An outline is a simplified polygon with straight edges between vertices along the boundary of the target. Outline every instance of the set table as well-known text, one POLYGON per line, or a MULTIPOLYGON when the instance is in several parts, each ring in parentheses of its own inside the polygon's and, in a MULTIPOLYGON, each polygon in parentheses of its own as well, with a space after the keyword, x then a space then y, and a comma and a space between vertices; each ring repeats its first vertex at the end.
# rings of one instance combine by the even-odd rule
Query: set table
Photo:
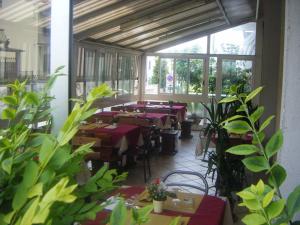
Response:
MULTIPOLYGON (((151 212, 150 217, 150 221, 147 222, 146 225, 167 225, 169 221, 178 216, 182 217, 181 218, 181 224, 188 225, 232 225, 233 223, 231 217, 230 207, 228 201, 225 199, 213 196, 196 194, 186 193, 181 192, 178 198, 182 200, 186 198, 191 198, 195 201, 193 207, 189 208, 182 205, 172 205, 172 200, 167 200, 164 207, 164 211, 159 214, 151 212)), ((118 189, 116 193, 120 193, 123 198, 128 199, 134 199, 135 205, 140 206, 144 206, 148 204, 152 204, 152 202, 143 202, 143 196, 145 192, 145 187, 135 186, 127 187, 129 186, 118 189)), ((110 214, 111 210, 105 210, 97 214, 96 220, 84 222, 84 225, 95 225, 100 223, 98 222, 106 221, 106 219, 110 214)), ((129 210, 128 213, 129 216, 129 210)))

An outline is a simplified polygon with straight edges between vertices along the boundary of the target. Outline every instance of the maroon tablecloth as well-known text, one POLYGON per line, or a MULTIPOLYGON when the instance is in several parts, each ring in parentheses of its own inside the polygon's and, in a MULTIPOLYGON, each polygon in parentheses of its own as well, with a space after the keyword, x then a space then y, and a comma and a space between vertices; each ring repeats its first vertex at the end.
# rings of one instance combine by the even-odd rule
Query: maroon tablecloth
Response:
POLYGON ((92 133, 103 133, 110 134, 111 136, 112 145, 116 145, 120 139, 125 135, 128 141, 128 144, 133 146, 137 145, 140 133, 140 127, 138 126, 126 124, 118 124, 116 128, 112 129, 107 128, 103 127, 104 128, 99 128, 93 129, 92 133))
POLYGON ((100 112, 95 114, 95 116, 109 116, 113 117, 121 112, 115 111, 103 111, 105 112, 100 112))
MULTIPOLYGON (((162 214, 172 216, 186 216, 190 217, 190 221, 189 221, 188 225, 221 225, 223 220, 225 209, 226 202, 219 198, 212 196, 205 195, 207 196, 203 196, 201 203, 198 208, 194 214, 177 212, 168 210, 164 210, 162 214)), ((123 188, 116 191, 126 198, 129 198, 135 194, 139 194, 143 192, 145 188, 143 187, 139 187, 133 186, 135 187, 123 188)), ((97 218, 93 221, 88 221, 83 225, 94 225, 99 224, 100 221, 105 221, 110 212, 110 211, 105 210, 97 214, 97 218)))
POLYGON ((182 119, 185 118, 186 108, 187 107, 183 106, 173 105, 172 107, 169 105, 156 105, 138 104, 130 104, 132 105, 128 105, 125 107, 133 108, 135 110, 140 109, 138 110, 143 110, 147 108, 155 109, 168 109, 170 110, 172 114, 177 114, 179 111, 181 114, 182 119))

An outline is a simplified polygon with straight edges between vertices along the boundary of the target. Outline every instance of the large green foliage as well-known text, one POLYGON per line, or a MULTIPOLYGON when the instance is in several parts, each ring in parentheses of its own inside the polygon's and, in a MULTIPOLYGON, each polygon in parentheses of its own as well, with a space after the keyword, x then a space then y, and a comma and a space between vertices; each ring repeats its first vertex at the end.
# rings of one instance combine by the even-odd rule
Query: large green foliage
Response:
POLYGON ((241 220, 246 224, 256 225, 265 224, 271 225, 276 224, 299 224, 300 222, 292 222, 293 218, 300 210, 300 186, 298 186, 290 194, 287 199, 284 199, 280 191, 280 187, 285 180, 287 175, 285 169, 277 162, 272 157, 281 149, 283 142, 282 130, 278 130, 268 141, 265 146, 263 144, 264 136, 264 130, 271 122, 274 117, 270 116, 258 127, 254 124, 260 119, 263 114, 264 109, 261 105, 254 112, 250 112, 247 103, 257 96, 264 89, 260 87, 248 94, 242 93, 237 93, 236 87, 231 89, 230 96, 221 100, 220 103, 224 103, 239 102, 241 105, 237 112, 244 112, 249 123, 245 123, 241 118, 234 117, 230 118, 222 126, 230 132, 244 134, 250 131, 253 135, 252 145, 239 145, 228 149, 226 152, 237 155, 244 155, 245 157, 242 161, 246 168, 253 172, 264 172, 268 178, 266 185, 261 179, 256 185, 252 185, 237 194, 243 199, 241 205, 247 207, 250 213, 241 220))
MULTIPOLYGON (((77 132, 81 122, 91 116, 97 109, 90 108, 95 100, 112 94, 111 88, 103 84, 91 90, 86 101, 76 100, 72 111, 56 136, 46 132, 50 129, 42 130, 35 129, 38 121, 50 121, 51 111, 48 104, 53 98, 47 95, 60 72, 61 67, 52 75, 41 93, 28 92, 25 87, 26 81, 21 83, 17 81, 10 85, 10 95, 2 97, 1 100, 6 106, 2 113, 2 119, 7 122, 7 126, 0 131, 0 224, 28 225, 35 224, 52 224, 69 225, 89 219, 94 219, 97 213, 103 209, 108 203, 105 199, 108 192, 118 187, 118 183, 126 178, 127 173, 117 174, 116 170, 110 170, 105 166, 101 169, 84 184, 78 184, 76 178, 82 167, 85 157, 91 150, 93 143, 82 146, 77 149, 73 149, 69 142, 77 132)), ((140 212, 134 218, 139 225, 144 220, 146 215, 140 212)), ((117 222, 112 214, 110 223, 122 225, 124 214, 117 222)), ((116 206, 115 210, 120 209, 116 206)))

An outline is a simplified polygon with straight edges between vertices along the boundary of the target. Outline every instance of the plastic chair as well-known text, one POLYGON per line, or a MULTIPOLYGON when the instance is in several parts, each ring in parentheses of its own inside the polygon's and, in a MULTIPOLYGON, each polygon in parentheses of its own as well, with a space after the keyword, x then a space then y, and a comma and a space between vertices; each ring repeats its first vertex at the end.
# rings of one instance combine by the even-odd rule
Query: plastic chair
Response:
MULTIPOLYGON (((169 187, 184 187, 196 189, 202 192, 206 195, 208 194, 208 191, 209 187, 207 182, 203 175, 197 172, 191 171, 175 170, 168 173, 168 174, 164 176, 162 180, 168 188, 169 187), (196 186, 195 184, 191 184, 187 182, 167 182, 167 181, 169 178, 174 175, 190 175, 191 178, 190 181, 194 181, 195 179, 195 177, 202 181, 204 185, 204 187, 200 186, 196 186)), ((187 177, 186 176, 183 178, 187 179, 187 177)))

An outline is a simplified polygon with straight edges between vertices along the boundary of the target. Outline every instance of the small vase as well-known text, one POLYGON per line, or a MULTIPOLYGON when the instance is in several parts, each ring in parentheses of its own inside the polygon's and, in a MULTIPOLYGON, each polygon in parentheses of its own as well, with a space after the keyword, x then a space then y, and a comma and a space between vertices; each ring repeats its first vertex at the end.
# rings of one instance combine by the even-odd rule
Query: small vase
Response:
POLYGON ((164 201, 161 201, 153 200, 153 209, 155 213, 161 213, 163 210, 163 205, 164 201))

